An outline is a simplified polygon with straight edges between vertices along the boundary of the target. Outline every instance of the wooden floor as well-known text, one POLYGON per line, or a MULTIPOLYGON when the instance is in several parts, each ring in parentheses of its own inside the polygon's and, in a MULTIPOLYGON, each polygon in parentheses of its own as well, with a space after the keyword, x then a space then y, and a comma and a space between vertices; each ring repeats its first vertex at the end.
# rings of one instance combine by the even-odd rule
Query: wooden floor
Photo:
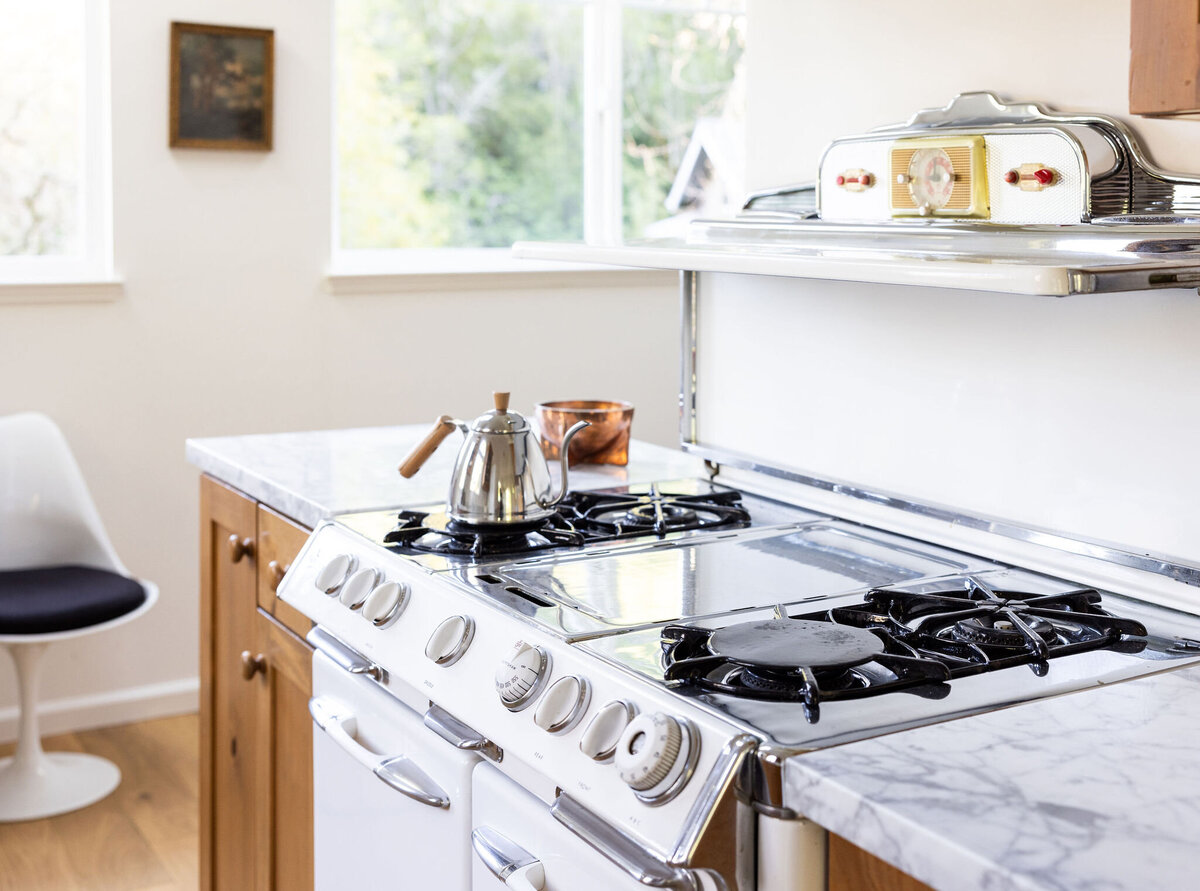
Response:
MULTIPOLYGON (((0 891, 75 891, 195 891, 198 883, 198 720, 195 714, 48 738, 43 742, 47 751, 86 751, 110 759, 122 769, 122 784, 106 799, 79 811, 38 821, 0 824, 0 891)), ((12 745, 0 746, 0 757, 11 754, 12 745)))

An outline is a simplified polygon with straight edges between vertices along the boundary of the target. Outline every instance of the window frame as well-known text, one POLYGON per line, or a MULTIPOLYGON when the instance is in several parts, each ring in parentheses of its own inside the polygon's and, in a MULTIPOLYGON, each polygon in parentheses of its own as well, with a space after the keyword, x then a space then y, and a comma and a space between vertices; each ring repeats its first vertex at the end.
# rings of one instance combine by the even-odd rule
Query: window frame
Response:
POLYGON ((0 255, 0 303, 35 301, 67 302, 115 299, 121 292, 113 269, 110 58, 109 7, 107 0, 79 0, 84 16, 83 43, 83 84, 79 122, 82 129, 79 160, 80 181, 79 202, 81 252, 73 255, 0 255))
MULTIPOLYGON (((557 0, 583 8, 583 241, 589 244, 613 244, 623 239, 623 158, 621 149, 623 129, 623 19, 626 6, 668 11, 731 11, 737 0, 719 0, 711 7, 686 0, 557 0)), ((361 292, 363 281, 372 278, 395 285, 395 277, 498 273, 585 272, 612 267, 519 259, 512 257, 511 248, 415 248, 347 249, 341 247, 337 91, 336 79, 331 94, 332 222, 328 279, 332 292, 361 292)), ((332 75, 337 79, 337 7, 341 0, 331 3, 332 75)))

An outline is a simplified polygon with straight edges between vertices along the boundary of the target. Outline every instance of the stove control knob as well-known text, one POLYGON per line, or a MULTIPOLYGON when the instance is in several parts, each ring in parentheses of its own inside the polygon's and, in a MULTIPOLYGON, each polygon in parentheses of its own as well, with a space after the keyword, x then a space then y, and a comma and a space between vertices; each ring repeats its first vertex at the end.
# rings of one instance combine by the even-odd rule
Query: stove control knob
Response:
POLYGON ((428 640, 425 650, 426 656, 437 664, 443 666, 449 666, 458 661, 469 647, 474 635, 474 621, 468 616, 456 615, 448 618, 438 625, 428 640))
POLYGON ((529 706, 537 696, 550 673, 550 658, 548 653, 539 647, 518 640, 502 661, 495 675, 495 686, 503 705, 511 711, 519 711, 529 706))
POLYGON ((407 605, 411 590, 406 584, 390 581, 377 585, 367 598, 362 607, 362 615, 375 626, 381 628, 387 627, 396 621, 407 605))
POLYGON ((379 574, 375 569, 367 567, 359 570, 351 575, 342 586, 339 598, 341 603, 353 610, 360 609, 370 593, 376 586, 379 580, 379 574))
POLYGON ((608 702, 596 713, 583 732, 579 745, 581 751, 590 758, 596 761, 606 761, 613 757, 617 745, 628 724, 635 714, 634 706, 628 702, 618 700, 608 702))
POLYGON ((348 554, 338 554, 327 562, 325 566, 318 572, 314 582, 315 586, 325 594, 334 595, 357 565, 356 558, 348 554))
POLYGON ((639 715, 628 724, 618 742, 615 753, 615 761, 620 777, 636 792, 645 792, 661 785, 679 773, 674 769, 686 760, 685 746, 690 740, 690 735, 686 735, 678 720, 662 713, 639 715))
POLYGON ((534 721, 540 727, 550 733, 559 733, 570 729, 576 725, 585 711, 590 700, 590 686, 585 679, 572 676, 559 678, 551 685, 539 703, 534 714, 534 721))

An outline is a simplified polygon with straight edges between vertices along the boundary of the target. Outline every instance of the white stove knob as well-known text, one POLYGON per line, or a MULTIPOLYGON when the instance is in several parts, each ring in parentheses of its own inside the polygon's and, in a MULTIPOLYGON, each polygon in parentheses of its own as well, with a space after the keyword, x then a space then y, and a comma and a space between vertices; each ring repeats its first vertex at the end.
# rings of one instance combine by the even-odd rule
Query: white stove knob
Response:
POLYGON ((534 721, 540 727, 550 733, 558 733, 568 730, 575 725, 586 710, 590 697, 590 687, 586 679, 570 676, 559 679, 551 685, 541 700, 534 713, 534 721))
POLYGON ((678 760, 684 739, 683 730, 676 719, 661 713, 639 715, 627 725, 618 743, 615 754, 615 762, 621 779, 636 791, 643 792, 659 785, 669 777, 678 760))
POLYGON ((448 618, 438 625, 428 640, 425 650, 425 655, 437 664, 443 666, 448 666, 457 662, 466 651, 472 640, 474 632, 474 622, 469 616, 456 615, 448 618))
POLYGON ((368 567, 353 573, 342 586, 339 598, 342 604, 353 610, 361 608, 368 595, 375 587, 380 578, 376 569, 368 567))
POLYGON ((362 615, 377 627, 384 628, 392 624, 400 615, 407 605, 410 593, 409 587, 401 582, 390 581, 378 585, 367 598, 362 607, 362 615))
POLYGON ((606 703, 595 715, 584 730, 579 743, 580 750, 587 756, 596 761, 605 761, 612 757, 623 733, 635 713, 634 706, 627 702, 618 700, 606 703))
POLYGON ((503 705, 510 710, 519 711, 531 704, 550 673, 550 656, 540 647, 517 641, 510 652, 502 661, 495 675, 495 685, 503 705))
POLYGON ((324 567, 318 572, 314 582, 317 589, 328 595, 333 595, 338 590, 357 564, 356 558, 348 554, 338 554, 328 561, 324 567))

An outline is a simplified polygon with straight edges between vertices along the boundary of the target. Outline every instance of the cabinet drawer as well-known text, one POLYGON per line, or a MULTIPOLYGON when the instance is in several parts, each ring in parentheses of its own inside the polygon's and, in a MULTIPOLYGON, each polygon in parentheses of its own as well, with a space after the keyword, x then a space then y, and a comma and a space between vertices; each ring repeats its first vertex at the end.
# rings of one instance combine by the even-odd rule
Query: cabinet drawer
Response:
POLYGON ((259 606, 301 637, 306 635, 312 624, 304 615, 275 596, 276 589, 309 535, 310 530, 266 507, 259 504, 257 517, 258 567, 257 601, 259 606))

